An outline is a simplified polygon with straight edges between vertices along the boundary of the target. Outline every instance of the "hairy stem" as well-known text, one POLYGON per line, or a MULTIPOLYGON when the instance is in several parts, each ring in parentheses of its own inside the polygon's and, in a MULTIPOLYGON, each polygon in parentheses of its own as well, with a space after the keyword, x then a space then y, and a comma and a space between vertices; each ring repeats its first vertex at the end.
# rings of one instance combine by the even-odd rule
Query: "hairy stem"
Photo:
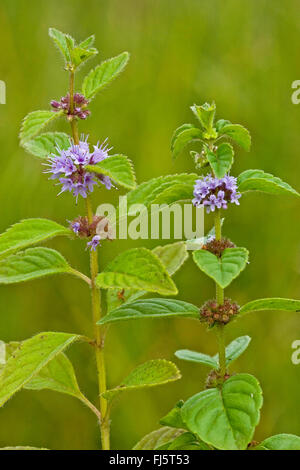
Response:
MULTIPOLYGON (((223 379, 226 373, 226 363, 225 340, 225 334, 224 325, 219 324, 217 328, 217 336, 218 342, 219 356, 220 374, 223 379)), ((214 219, 215 227, 215 236, 216 240, 221 240, 222 236, 221 210, 217 209, 215 213, 215 221, 214 219)), ((218 304, 221 305, 224 303, 224 290, 216 282, 216 299, 218 304)))
MULTIPOLYGON (((90 267, 91 277, 90 281, 92 304, 93 326, 94 330, 95 344, 94 342, 95 349, 98 380, 98 385, 100 400, 100 413, 98 410, 98 416, 100 424, 102 449, 105 450, 110 450, 110 442, 109 415, 107 412, 107 400, 100 395, 106 391, 106 377, 104 353, 104 335, 102 335, 101 327, 96 324, 101 318, 101 291, 96 286, 95 281, 98 274, 98 256, 97 251, 91 250, 90 257, 90 267)), ((70 70, 70 86, 69 90, 70 98, 70 111, 72 116, 74 108, 74 87, 75 77, 74 70, 70 70)), ((70 121, 74 143, 75 145, 79 145, 79 140, 77 120, 72 117, 70 121)), ((90 197, 86 197, 86 203, 87 215, 89 223, 93 223, 93 211, 90 197)), ((97 408, 89 402, 88 406, 96 412, 97 408)))

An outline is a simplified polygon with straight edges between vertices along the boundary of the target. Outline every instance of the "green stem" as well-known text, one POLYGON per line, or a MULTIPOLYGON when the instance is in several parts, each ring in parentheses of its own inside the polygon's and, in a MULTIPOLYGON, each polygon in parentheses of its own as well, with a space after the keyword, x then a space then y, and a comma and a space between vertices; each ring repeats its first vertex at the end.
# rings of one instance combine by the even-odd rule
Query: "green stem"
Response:
MULTIPOLYGON (((106 375, 104 353, 104 334, 102 334, 101 327, 96 324, 101 318, 101 291, 97 287, 95 282, 98 274, 98 256, 97 251, 91 250, 90 257, 90 267, 91 277, 90 282, 91 290, 92 306, 93 324, 95 341, 94 345, 96 358, 99 394, 100 398, 100 413, 98 410, 98 415, 100 418, 100 425, 102 449, 105 450, 110 450, 110 428, 109 415, 107 407, 107 400, 102 395, 106 390, 106 375)), ((70 70, 70 86, 69 90, 70 98, 70 110, 72 115, 74 108, 74 87, 75 77, 74 70, 70 70)), ((71 118, 71 124, 73 140, 75 145, 79 144, 78 128, 76 118, 71 118)), ((90 197, 86 197, 86 205, 88 221, 91 225, 93 221, 93 211, 90 197)), ((94 407, 93 411, 95 412, 98 408, 94 407)), ((92 409, 90 402, 89 402, 88 406, 92 409)))
MULTIPOLYGON (((226 373, 226 363, 225 340, 225 334, 224 325, 220 324, 217 328, 217 335, 218 343, 219 355, 220 375, 223 380, 226 373)), ((215 221, 214 219, 215 227, 215 236, 216 240, 221 240, 222 238, 221 210, 217 209, 215 213, 215 221)), ((224 290, 216 282, 216 299, 218 304, 221 305, 224 303, 224 290)))

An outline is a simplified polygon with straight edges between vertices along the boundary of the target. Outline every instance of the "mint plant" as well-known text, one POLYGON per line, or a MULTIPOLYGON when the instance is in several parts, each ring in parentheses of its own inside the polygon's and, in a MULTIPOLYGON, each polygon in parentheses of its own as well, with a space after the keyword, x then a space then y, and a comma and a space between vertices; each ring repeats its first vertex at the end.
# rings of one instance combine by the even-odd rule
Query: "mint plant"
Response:
MULTIPOLYGON (((241 196, 250 191, 260 191, 271 194, 300 196, 298 192, 278 178, 261 170, 246 170, 237 177, 229 175, 235 158, 232 142, 249 151, 251 142, 250 134, 246 128, 223 119, 215 121, 216 106, 207 104, 191 107, 198 125, 184 124, 175 131, 171 145, 174 158, 190 143, 199 141, 200 150, 190 152, 199 175, 192 175, 193 189, 187 176, 180 176, 181 182, 175 181, 172 187, 161 188, 160 201, 164 199, 170 203, 178 199, 190 199, 196 207, 204 207, 207 213, 214 213, 214 227, 204 239, 190 241, 196 248, 192 256, 198 268, 215 282, 216 297, 200 307, 187 303, 173 306, 171 300, 163 299, 136 300, 116 308, 101 320, 101 324, 144 317, 185 316, 202 322, 215 334, 219 351, 214 357, 200 352, 185 350, 176 351, 175 355, 180 359, 201 364, 211 369, 207 379, 205 389, 185 401, 181 401, 159 422, 164 426, 145 436, 134 448, 139 450, 152 449, 179 450, 189 449, 200 450, 244 450, 249 449, 300 450, 300 437, 288 434, 274 435, 260 443, 253 441, 254 431, 260 420, 260 412, 263 402, 262 391, 258 380, 250 374, 231 372, 232 364, 247 348, 251 340, 250 336, 241 336, 226 346, 225 334, 231 323, 243 318, 246 313, 269 310, 300 311, 300 301, 282 298, 270 298, 254 300, 242 306, 225 296, 225 290, 247 266, 249 254, 246 248, 236 246, 233 242, 222 235, 223 216, 229 204, 240 205, 241 196)), ((150 192, 145 191, 142 197, 152 200, 154 183, 150 192)), ((158 187, 162 182, 157 178, 158 187)))
MULTIPOLYGON (((116 187, 129 190, 128 199, 131 205, 140 198, 148 205, 154 200, 178 185, 190 188, 195 178, 189 175, 177 175, 144 183, 137 187, 131 161, 122 154, 110 154, 112 149, 107 141, 90 144, 88 136, 80 136, 78 127, 80 121, 90 117, 90 103, 98 93, 122 72, 128 62, 129 54, 125 52, 98 65, 85 76, 80 92, 75 90, 75 79, 78 68, 99 52, 93 47, 94 35, 78 44, 73 37, 51 28, 48 32, 63 56, 65 69, 69 77, 68 92, 59 100, 51 100, 51 109, 30 112, 23 120, 20 135, 21 147, 41 160, 44 171, 52 182, 59 187, 60 197, 73 197, 76 204, 85 203, 85 212, 66 226, 47 219, 26 219, 15 224, 0 236, 0 284, 13 284, 56 274, 70 274, 86 284, 91 293, 93 337, 89 338, 79 333, 43 332, 21 342, 11 341, 5 348, 5 363, 0 365, 0 406, 4 405, 20 389, 38 390, 47 389, 70 395, 78 399, 96 415, 100 427, 102 450, 110 449, 110 432, 111 410, 117 396, 127 391, 164 384, 180 378, 180 372, 174 363, 163 359, 155 359, 140 365, 125 378, 120 385, 108 389, 106 379, 105 341, 109 325, 101 323, 107 312, 114 316, 114 310, 121 304, 150 292, 168 296, 177 294, 177 289, 171 277, 180 267, 188 256, 185 244, 181 242, 150 250, 145 248, 131 249, 120 254, 100 272, 98 261, 98 250, 106 248, 114 237, 110 220, 97 214, 92 206, 91 193, 99 189, 112 190, 116 187), (80 391, 73 366, 64 351, 72 344, 79 341, 89 343, 96 357, 99 403, 94 404, 80 391), (90 262, 89 276, 72 267, 58 251, 37 245, 58 236, 64 236, 72 240, 76 237, 84 239, 90 262), (45 128, 61 119, 65 120, 70 129, 70 135, 64 132, 44 132, 45 128)), ((150 310, 152 314, 163 309, 169 314, 179 311, 189 313, 189 305, 178 300, 154 299, 150 310)), ((198 311, 192 306, 194 314, 198 311)))

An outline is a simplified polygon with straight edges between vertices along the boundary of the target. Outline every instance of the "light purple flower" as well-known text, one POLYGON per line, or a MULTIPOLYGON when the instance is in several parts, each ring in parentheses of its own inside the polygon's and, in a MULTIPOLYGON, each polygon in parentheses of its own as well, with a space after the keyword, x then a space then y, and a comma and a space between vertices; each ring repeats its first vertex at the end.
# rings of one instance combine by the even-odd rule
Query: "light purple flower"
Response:
POLYGON ((78 222, 73 222, 72 224, 71 222, 71 227, 74 233, 77 234, 79 233, 80 225, 80 223, 78 222))
POLYGON ((239 199, 241 195, 237 190, 237 178, 227 175, 220 179, 209 175, 196 180, 193 193, 194 197, 192 201, 193 205, 197 207, 202 206, 206 207, 206 213, 214 212, 217 209, 227 209, 229 203, 234 203, 239 205, 239 199))
POLYGON ((78 145, 70 141, 70 147, 66 150, 62 150, 58 147, 56 148, 57 154, 51 154, 48 159, 47 168, 46 173, 50 173, 50 179, 58 179, 62 187, 59 194, 67 191, 72 192, 77 202, 78 196, 87 197, 88 193, 93 192, 94 186, 101 182, 108 190, 113 187, 112 183, 109 177, 102 174, 95 173, 87 170, 86 165, 94 165, 109 157, 108 152, 112 149, 108 148, 107 139, 100 145, 99 142, 94 148, 94 150, 91 154, 87 136, 82 135, 78 145))
POLYGON ((95 235, 90 242, 87 243, 87 248, 90 248, 91 252, 93 249, 95 252, 97 247, 100 243, 100 237, 99 235, 95 235))

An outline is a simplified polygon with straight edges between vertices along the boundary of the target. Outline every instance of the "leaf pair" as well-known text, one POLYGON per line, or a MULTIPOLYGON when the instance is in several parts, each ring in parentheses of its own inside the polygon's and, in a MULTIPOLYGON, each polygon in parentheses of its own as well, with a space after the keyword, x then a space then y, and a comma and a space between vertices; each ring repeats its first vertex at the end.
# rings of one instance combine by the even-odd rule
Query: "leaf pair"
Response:
POLYGON ((67 65, 71 65, 73 68, 77 68, 81 65, 87 60, 98 53, 97 49, 91 47, 94 42, 95 38, 94 34, 79 44, 77 44, 74 38, 67 34, 63 33, 58 30, 54 28, 49 28, 49 36, 51 37, 63 56, 67 65))

